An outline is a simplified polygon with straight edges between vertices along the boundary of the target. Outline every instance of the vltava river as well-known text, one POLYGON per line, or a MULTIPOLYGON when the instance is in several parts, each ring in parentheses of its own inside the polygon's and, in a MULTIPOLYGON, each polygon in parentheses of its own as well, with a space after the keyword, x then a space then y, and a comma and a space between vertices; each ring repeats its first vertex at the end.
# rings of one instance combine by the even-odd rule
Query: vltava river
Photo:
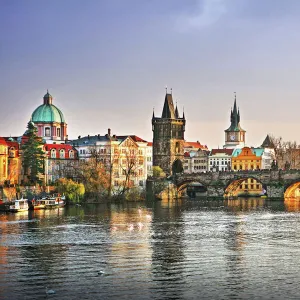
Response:
POLYGON ((185 200, 180 202, 140 204, 128 203, 123 205, 107 204, 68 207, 57 210, 50 210, 11 214, 0 214, 0 299, 152 299, 300 299, 300 202, 269 202, 264 199, 247 199, 210 202, 185 200), (46 295, 46 288, 55 290, 55 294, 46 295))

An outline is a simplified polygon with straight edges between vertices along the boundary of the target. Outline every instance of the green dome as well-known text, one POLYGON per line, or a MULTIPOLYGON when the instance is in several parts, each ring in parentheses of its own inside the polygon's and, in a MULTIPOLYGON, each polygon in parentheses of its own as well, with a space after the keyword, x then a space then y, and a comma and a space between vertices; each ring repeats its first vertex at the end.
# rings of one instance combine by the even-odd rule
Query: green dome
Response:
POLYGON ((36 108, 34 112, 32 114, 32 121, 35 123, 42 122, 47 123, 54 122, 61 123, 65 123, 65 120, 62 112, 55 105, 51 104, 43 104, 36 108))

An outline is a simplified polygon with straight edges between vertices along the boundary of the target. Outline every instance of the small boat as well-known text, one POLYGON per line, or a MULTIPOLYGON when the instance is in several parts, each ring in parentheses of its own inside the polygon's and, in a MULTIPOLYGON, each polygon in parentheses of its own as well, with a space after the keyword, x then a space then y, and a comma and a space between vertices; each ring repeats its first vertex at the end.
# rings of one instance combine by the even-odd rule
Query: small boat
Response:
POLYGON ((45 199, 36 199, 38 200, 34 200, 33 204, 33 208, 34 210, 38 210, 45 209, 46 208, 45 203, 45 199))
POLYGON ((45 204, 45 208, 48 209, 57 208, 65 206, 65 197, 63 196, 51 196, 53 197, 48 197, 41 199, 43 200, 45 204))
POLYGON ((10 205, 9 207, 9 211, 11 212, 15 212, 28 211, 29 209, 28 203, 28 199, 22 199, 24 198, 18 200, 14 200, 14 204, 10 205))

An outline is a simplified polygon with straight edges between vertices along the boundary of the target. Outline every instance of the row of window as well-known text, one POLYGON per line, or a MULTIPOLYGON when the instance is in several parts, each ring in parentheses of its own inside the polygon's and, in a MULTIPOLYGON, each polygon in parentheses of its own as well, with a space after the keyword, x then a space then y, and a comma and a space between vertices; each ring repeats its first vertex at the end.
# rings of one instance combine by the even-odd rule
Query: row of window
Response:
MULTIPOLYGON (((65 158, 65 154, 66 154, 64 149, 60 149, 62 150, 59 150, 59 158, 65 158)), ((55 158, 57 157, 57 153, 56 149, 51 149, 51 158, 55 158)), ((69 158, 74 158, 74 152, 75 151, 71 150, 69 152, 69 158)))
MULTIPOLYGON (((50 127, 46 127, 45 130, 45 135, 46 137, 50 137, 51 135, 51 129, 50 127)), ((59 137, 61 136, 61 128, 56 128, 56 136, 59 137)), ((55 128, 52 129, 55 130, 55 128)))

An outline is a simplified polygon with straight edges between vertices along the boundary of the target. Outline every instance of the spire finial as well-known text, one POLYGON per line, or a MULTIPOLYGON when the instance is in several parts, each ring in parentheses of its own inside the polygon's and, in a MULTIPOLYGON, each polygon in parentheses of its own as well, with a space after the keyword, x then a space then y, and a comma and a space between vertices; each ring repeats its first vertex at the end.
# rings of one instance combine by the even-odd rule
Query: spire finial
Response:
POLYGON ((167 86, 165 86, 166 93, 167 95, 167 86))
POLYGON ((234 95, 236 101, 236 92, 234 92, 234 95))
POLYGON ((172 94, 172 88, 170 90, 171 92, 171 96, 172 94))

